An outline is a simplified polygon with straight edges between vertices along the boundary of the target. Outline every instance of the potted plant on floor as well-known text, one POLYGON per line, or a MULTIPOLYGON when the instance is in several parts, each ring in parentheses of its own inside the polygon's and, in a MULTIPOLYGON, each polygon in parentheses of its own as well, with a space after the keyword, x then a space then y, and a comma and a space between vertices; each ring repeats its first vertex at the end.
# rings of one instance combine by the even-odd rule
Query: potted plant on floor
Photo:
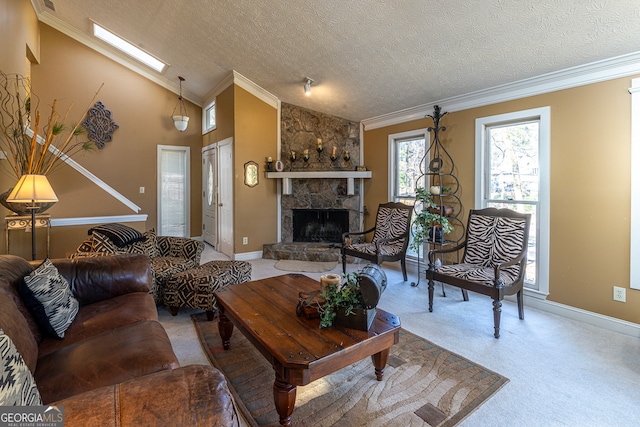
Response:
POLYGON ((420 210, 414 217, 412 226, 413 234, 413 238, 410 247, 417 252, 424 242, 428 241, 442 243, 445 241, 444 235, 453 231, 453 227, 445 214, 447 211, 446 207, 437 205, 434 200, 430 192, 424 188, 416 188, 416 205, 420 210))

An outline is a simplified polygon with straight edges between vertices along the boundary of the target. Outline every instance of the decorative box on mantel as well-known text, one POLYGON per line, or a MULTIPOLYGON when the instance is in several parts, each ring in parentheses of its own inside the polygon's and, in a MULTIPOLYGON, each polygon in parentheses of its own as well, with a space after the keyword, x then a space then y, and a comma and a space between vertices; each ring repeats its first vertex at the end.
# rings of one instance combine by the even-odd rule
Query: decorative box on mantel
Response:
POLYGON ((271 178, 282 179, 282 193, 289 196, 292 192, 292 179, 296 178, 303 179, 331 179, 335 178, 340 179, 342 178, 347 179, 347 195, 354 195, 355 191, 355 179, 366 179, 371 178, 372 174, 371 171, 294 171, 290 172, 266 172, 266 177, 271 178))

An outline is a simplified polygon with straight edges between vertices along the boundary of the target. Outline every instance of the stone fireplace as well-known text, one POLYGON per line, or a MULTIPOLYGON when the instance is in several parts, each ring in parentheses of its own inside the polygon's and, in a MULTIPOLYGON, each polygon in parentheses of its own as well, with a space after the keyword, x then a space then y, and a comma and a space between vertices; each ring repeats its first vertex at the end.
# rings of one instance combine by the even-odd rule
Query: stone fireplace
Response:
POLYGON ((279 157, 284 164, 284 171, 267 173, 268 178, 281 178, 281 206, 280 243, 265 246, 263 253, 264 258, 289 259, 325 260, 322 256, 309 256, 310 249, 333 253, 332 259, 337 259, 336 248, 340 244, 342 232, 360 230, 362 219, 359 178, 345 178, 344 174, 354 174, 356 166, 360 165, 360 127, 359 123, 313 111, 289 104, 281 103, 281 149, 279 157), (299 217, 307 220, 315 215, 317 219, 315 223, 298 225, 299 217), (309 235, 302 238, 298 228, 306 229, 309 235), (334 216, 335 212, 341 212, 340 226, 334 216), (291 162, 291 151, 296 153, 296 160, 291 162), (318 218, 319 212, 324 212, 330 216, 318 218), (323 150, 319 152, 318 145, 321 140, 323 150), (307 160, 303 160, 306 152, 307 160))
MULTIPOLYGON (((286 171, 305 173, 310 172, 337 172, 354 171, 356 165, 360 165, 360 134, 359 123, 313 111, 282 102, 281 121, 281 149, 280 158, 284 161, 286 171), (317 147, 318 138, 322 141, 323 151, 318 154, 317 147), (290 161, 290 152, 295 150, 297 158, 295 162, 290 161), (310 158, 305 162, 302 157, 306 149, 310 158), (336 159, 332 161, 331 156, 335 146, 336 159), (348 160, 345 160, 345 153, 349 154, 348 160)), ((290 194, 282 194, 281 203, 281 242, 294 242, 293 225, 293 209, 310 209, 344 210, 348 212, 348 227, 350 231, 360 230, 360 202, 359 185, 355 186, 353 194, 349 194, 347 180, 339 178, 294 178, 290 194)))

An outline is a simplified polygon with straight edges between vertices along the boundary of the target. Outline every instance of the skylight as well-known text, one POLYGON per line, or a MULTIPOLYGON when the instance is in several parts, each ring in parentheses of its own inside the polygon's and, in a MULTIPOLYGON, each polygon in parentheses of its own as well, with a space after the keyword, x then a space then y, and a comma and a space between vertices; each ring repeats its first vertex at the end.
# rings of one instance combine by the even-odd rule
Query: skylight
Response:
POLYGON ((93 23, 93 35, 106 42, 121 51, 131 56, 135 59, 161 73, 166 69, 167 64, 161 61, 113 33, 94 22, 93 23))

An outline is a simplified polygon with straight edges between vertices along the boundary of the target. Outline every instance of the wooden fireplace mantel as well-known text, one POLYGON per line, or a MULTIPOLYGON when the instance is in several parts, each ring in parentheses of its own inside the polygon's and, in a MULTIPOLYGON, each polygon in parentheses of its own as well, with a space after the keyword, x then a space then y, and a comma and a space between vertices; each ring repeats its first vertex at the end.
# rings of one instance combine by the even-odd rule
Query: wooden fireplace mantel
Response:
POLYGON ((371 171, 296 171, 286 172, 266 172, 266 178, 282 179, 282 194, 286 195, 290 195, 292 191, 292 179, 347 179, 347 195, 354 195, 355 189, 355 179, 367 179, 372 177, 371 171))

